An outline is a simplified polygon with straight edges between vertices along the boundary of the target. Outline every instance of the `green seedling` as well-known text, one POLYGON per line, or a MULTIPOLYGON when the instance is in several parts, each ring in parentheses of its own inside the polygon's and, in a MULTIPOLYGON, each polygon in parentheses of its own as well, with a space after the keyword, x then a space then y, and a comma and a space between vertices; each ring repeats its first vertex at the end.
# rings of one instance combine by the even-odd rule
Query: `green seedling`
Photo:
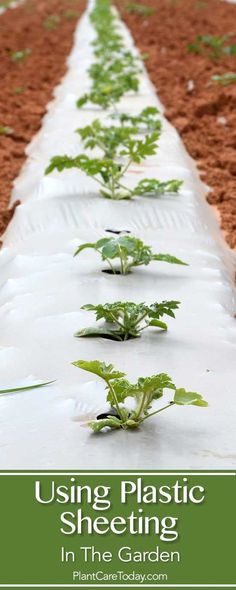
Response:
POLYGON ((32 49, 28 48, 26 48, 26 49, 14 52, 11 53, 11 60, 14 62, 22 62, 28 57, 32 54, 32 49))
POLYGON ((138 183, 133 190, 123 184, 123 178, 128 171, 132 163, 140 164, 149 156, 155 155, 158 147, 157 142, 159 138, 159 132, 155 131, 148 135, 143 139, 136 139, 132 134, 137 132, 137 128, 107 128, 102 126, 100 122, 96 120, 90 126, 77 130, 85 143, 85 147, 92 149, 96 147, 103 151, 104 158, 90 158, 85 153, 73 158, 66 156, 55 156, 51 159, 50 163, 45 172, 47 175, 55 170, 61 172, 66 169, 77 168, 81 170, 88 176, 93 178, 100 186, 100 196, 114 200, 119 200, 130 199, 135 196, 142 196, 147 195, 158 196, 161 194, 178 192, 182 182, 174 179, 164 182, 154 179, 144 179, 138 183), (115 156, 120 160, 119 162, 113 161, 115 156))
POLYGON ((94 48, 94 54, 96 58, 100 59, 104 62, 106 58, 110 60, 115 57, 121 57, 122 59, 123 54, 127 51, 124 45, 122 37, 117 33, 111 31, 106 28, 102 31, 100 33, 97 38, 92 44, 94 48))
POLYGON ((155 11, 155 9, 151 7, 147 6, 143 4, 139 4, 134 2, 129 2, 125 7, 125 8, 127 12, 133 14, 131 13, 137 14, 143 17, 147 17, 153 15, 155 11))
POLYGON ((135 137, 139 132, 138 126, 104 126, 97 118, 90 125, 76 130, 83 141, 85 148, 93 149, 98 148, 102 151, 105 158, 110 159, 127 155, 131 160, 132 154, 130 150, 130 145, 133 152, 135 151, 134 157, 138 156, 140 162, 149 155, 155 154, 157 147, 157 140, 159 139, 160 133, 156 131, 151 135, 146 137, 144 141, 138 141, 135 137), (123 154, 125 150, 128 150, 127 154, 123 154), (147 146, 153 146, 151 148, 147 146), (152 153, 146 153, 151 151, 152 153))
POLYGON ((0 390, 0 394, 16 393, 17 392, 35 389, 43 387, 50 384, 54 383, 54 381, 50 381, 48 382, 32 385, 19 387, 3 389, 0 390))
POLYGON ((91 79, 95 81, 107 82, 107 80, 111 80, 113 76, 119 75, 125 72, 131 74, 138 74, 141 72, 140 67, 140 62, 139 58, 134 57, 132 53, 125 50, 116 58, 115 56, 111 55, 109 57, 103 58, 101 57, 100 61, 92 64, 88 70, 88 73, 91 79))
POLYGON ((137 92, 139 88, 139 78, 132 73, 123 72, 114 76, 104 76, 102 80, 97 81, 94 83, 90 92, 85 94, 77 100, 76 104, 79 109, 88 103, 94 104, 104 109, 114 108, 114 107, 121 99, 124 95, 130 92, 137 92))
POLYGON ((12 128, 9 126, 1 126, 0 124, 0 135, 7 136, 9 136, 13 134, 14 132, 13 128, 12 128))
POLYGON ((45 20, 44 18, 43 24, 44 28, 48 30, 56 30, 58 27, 60 23, 60 16, 56 14, 50 14, 45 20))
POLYGON ((14 87, 12 91, 14 93, 12 94, 19 95, 21 94, 24 93, 25 89, 23 86, 16 86, 18 87, 14 87))
POLYGON ((90 159, 87 155, 83 154, 74 158, 66 156, 56 156, 52 158, 50 163, 44 174, 48 174, 55 170, 61 172, 66 169, 76 168, 81 170, 88 176, 94 179, 100 186, 100 194, 102 197, 114 200, 128 200, 135 196, 143 196, 147 195, 156 197, 168 193, 177 194, 183 182, 175 179, 164 182, 154 179, 144 179, 139 182, 134 189, 130 189, 122 183, 122 179, 131 164, 131 160, 125 165, 119 164, 110 159, 90 159))
POLYGON ((222 75, 215 75, 211 77, 211 80, 222 86, 226 86, 231 84, 235 84, 236 82, 236 73, 232 73, 230 72, 222 75))
POLYGON ((138 129, 139 133, 144 131, 149 132, 157 131, 161 132, 162 126, 161 122, 158 116, 160 111, 155 107, 150 106, 142 110, 139 114, 135 116, 130 115, 127 113, 115 113, 111 115, 112 118, 118 120, 121 125, 127 127, 132 126, 130 127, 135 127, 138 129))
POLYGON ((92 149, 98 148, 102 151, 105 159, 109 159, 111 160, 116 157, 119 149, 125 145, 126 141, 131 139, 132 136, 138 132, 138 128, 125 128, 112 126, 108 127, 103 127, 99 120, 95 120, 92 124, 83 128, 77 129, 77 132, 80 136, 83 141, 85 149, 92 149))
MULTIPOLYGON (((98 94, 102 88, 104 94, 105 90, 111 86, 116 85, 116 94, 118 90, 124 93, 137 87, 138 76, 141 72, 140 65, 140 60, 136 58, 128 51, 119 52, 118 58, 112 55, 101 55, 100 60, 96 62, 89 68, 88 73, 92 81, 92 88, 91 92, 94 94, 98 94)), ((77 102, 79 107, 83 97, 77 102)))
POLYGON ((68 9, 69 10, 64 11, 62 14, 62 16, 66 19, 73 19, 77 18, 79 13, 77 11, 68 9))
POLYGON ((147 305, 143 303, 124 302, 118 301, 113 303, 99 304, 97 305, 87 304, 81 307, 82 310, 91 311, 95 312, 97 321, 102 319, 106 321, 103 326, 97 327, 86 328, 79 331, 74 335, 77 337, 102 337, 119 341, 124 341, 135 338, 140 337, 143 330, 151 326, 165 331, 169 328, 166 323, 160 320, 163 315, 167 315, 175 319, 174 310, 178 309, 180 302, 176 301, 164 301, 160 303, 155 302, 151 305, 147 305))
POLYGON ((223 56, 228 56, 236 54, 236 44, 230 45, 224 45, 229 39, 232 35, 231 33, 221 36, 203 35, 197 36, 195 42, 188 44, 188 51, 193 53, 200 54, 205 54, 215 60, 219 59, 223 56))
POLYGON ((79 246, 74 255, 76 256, 86 249, 93 249, 99 253, 103 261, 107 262, 109 266, 108 272, 112 274, 119 274, 126 275, 131 272, 131 268, 144 265, 147 266, 153 261, 165 262, 175 264, 186 265, 186 263, 172 255, 164 253, 157 254, 153 253, 151 247, 145 244, 139 239, 133 236, 122 235, 118 237, 103 238, 93 243, 85 243, 79 246), (114 260, 119 260, 119 265, 118 269, 114 265, 114 260))
POLYGON ((98 360, 89 361, 79 360, 71 363, 76 367, 98 376, 105 382, 106 400, 110 407, 107 411, 97 417, 97 419, 89 422, 88 426, 96 433, 108 427, 113 430, 121 429, 125 430, 130 429, 135 429, 141 426, 145 420, 169 408, 174 405, 192 405, 202 407, 209 406, 199 393, 187 391, 183 388, 177 388, 169 375, 162 373, 146 377, 139 377, 136 383, 132 383, 126 379, 126 374, 116 370, 112 364, 108 365, 98 360), (160 399, 163 395, 165 389, 174 391, 173 399, 167 403, 164 407, 152 410, 152 405, 154 401, 160 399), (124 403, 128 398, 132 398, 134 403, 134 409, 130 409, 125 407, 124 403))

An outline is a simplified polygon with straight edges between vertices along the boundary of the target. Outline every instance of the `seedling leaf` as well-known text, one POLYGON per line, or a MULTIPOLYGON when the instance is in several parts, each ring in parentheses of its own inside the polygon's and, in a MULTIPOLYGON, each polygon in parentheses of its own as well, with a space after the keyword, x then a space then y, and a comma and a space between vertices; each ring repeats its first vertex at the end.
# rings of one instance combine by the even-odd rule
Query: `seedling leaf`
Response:
POLYGON ((174 399, 174 403, 178 405, 193 405, 205 407, 209 404, 203 399, 201 395, 195 392, 189 392, 182 388, 181 389, 177 389, 175 392, 174 399))

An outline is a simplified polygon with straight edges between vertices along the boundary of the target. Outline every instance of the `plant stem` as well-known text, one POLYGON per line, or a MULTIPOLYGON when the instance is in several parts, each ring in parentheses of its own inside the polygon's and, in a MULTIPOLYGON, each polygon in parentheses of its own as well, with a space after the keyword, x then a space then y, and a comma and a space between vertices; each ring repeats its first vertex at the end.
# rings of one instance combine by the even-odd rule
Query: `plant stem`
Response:
POLYGON ((92 178, 97 182, 104 188, 107 189, 107 185, 101 181, 95 176, 90 175, 88 175, 92 178))
POLYGON ((100 148, 103 152, 106 152, 106 145, 101 141, 100 141, 97 133, 95 128, 93 127, 92 126, 94 134, 94 135, 97 141, 97 143, 100 148))
POLYGON ((143 409, 146 404, 145 394, 143 393, 140 404, 139 405, 138 410, 136 414, 136 420, 140 420, 139 419, 143 411, 143 409))
POLYGON ((111 311, 110 314, 113 319, 114 323, 115 323, 121 327, 124 332, 125 330, 125 326, 120 322, 119 321, 112 313, 111 311))
POLYGON ((125 271, 124 260, 123 262, 122 254, 120 246, 119 247, 119 254, 120 258, 121 270, 121 274, 126 274, 125 271))
POLYGON ((151 413, 144 417, 141 421, 142 422, 148 418, 163 411, 164 410, 176 404, 174 403, 176 402, 171 402, 162 408, 151 413))
POLYGON ((147 313, 145 310, 145 313, 140 317, 135 321, 137 322, 134 322, 133 327, 134 327, 138 324, 142 322, 142 320, 146 317, 147 313))
POLYGON ((116 394, 112 386, 111 382, 108 381, 107 383, 113 398, 117 412, 120 418, 122 419, 122 417, 119 405, 116 394))
POLYGON ((119 182, 120 178, 122 178, 127 171, 130 166, 132 162, 132 159, 129 159, 127 163, 123 168, 117 177, 117 182, 119 182))
POLYGON ((114 268, 112 264, 108 258, 105 258, 106 261, 109 265, 114 275, 115 274, 116 274, 115 268, 114 268))
POLYGON ((130 193, 131 197, 133 195, 133 191, 119 182, 118 183, 119 187, 124 189, 125 190, 129 193, 130 193))

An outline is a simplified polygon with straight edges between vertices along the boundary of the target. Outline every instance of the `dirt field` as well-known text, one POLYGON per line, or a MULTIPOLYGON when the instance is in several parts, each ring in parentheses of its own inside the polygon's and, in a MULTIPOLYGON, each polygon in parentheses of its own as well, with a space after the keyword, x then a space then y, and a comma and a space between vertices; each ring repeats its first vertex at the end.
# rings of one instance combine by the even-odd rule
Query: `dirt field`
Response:
POLYGON ((188 51, 187 44, 194 43, 197 35, 207 35, 220 36, 232 33, 224 45, 236 44, 236 6, 217 0, 142 0, 137 2, 153 8, 154 12, 149 17, 127 12, 128 0, 117 0, 116 4, 132 33, 139 50, 149 55, 146 64, 149 74, 166 109, 166 115, 180 133, 188 151, 197 162, 202 178, 212 189, 208 197, 209 203, 217 206, 220 213, 221 225, 228 243, 232 247, 236 247, 236 83, 222 87, 211 80, 212 75, 221 75, 227 72, 236 72, 236 55, 216 58, 210 56, 210 49, 205 48, 203 53, 197 54, 188 51))
POLYGON ((39 128, 47 104, 52 96, 52 91, 66 70, 66 59, 71 49, 73 41, 73 33, 77 22, 86 4, 86 0, 26 0, 25 4, 15 9, 6 11, 0 18, 0 52, 1 56, 0 65, 0 234, 4 230, 12 215, 13 211, 8 209, 8 205, 12 187, 12 182, 19 173, 21 167, 25 160, 24 149, 39 128))

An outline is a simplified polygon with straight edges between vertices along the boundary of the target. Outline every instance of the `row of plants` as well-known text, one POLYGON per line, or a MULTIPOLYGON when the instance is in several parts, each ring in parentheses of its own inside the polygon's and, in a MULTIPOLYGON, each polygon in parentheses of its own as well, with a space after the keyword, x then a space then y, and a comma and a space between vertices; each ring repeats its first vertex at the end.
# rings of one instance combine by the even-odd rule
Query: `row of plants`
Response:
MULTIPOLYGON (((101 197, 113 200, 125 200, 138 197, 158 197, 168 193, 177 195, 182 184, 181 180, 173 179, 164 182, 156 178, 144 178, 132 190, 126 180, 129 171, 133 164, 139 165, 148 158, 156 155, 162 128, 157 107, 148 106, 135 116, 118 110, 119 103, 125 94, 138 92, 142 67, 140 58, 127 50, 122 36, 119 31, 118 22, 110 4, 110 0, 96 0, 94 8, 90 14, 90 19, 96 33, 93 45, 95 60, 88 70, 92 89, 77 100, 76 106, 80 109, 92 106, 108 113, 103 124, 98 116, 91 124, 76 130, 86 151, 73 158, 67 155, 53 157, 45 172, 49 174, 54 170, 61 172, 66 169, 77 168, 97 182, 101 197), (92 157, 95 150, 96 158, 92 157)), ((106 398, 110 408, 88 424, 96 433, 108 427, 113 430, 120 429, 136 429, 150 417, 175 405, 185 405, 208 406, 199 393, 185 390, 176 386, 168 374, 160 373, 138 379, 136 383, 131 383, 123 372, 118 371, 111 365, 99 360, 78 360, 71 364, 101 378, 105 382, 106 398), (173 390, 173 399, 159 409, 152 409, 154 401, 161 398, 165 392, 173 390)), ((74 335, 79 338, 90 337, 103 337, 118 342, 122 347, 127 340, 140 338, 144 329, 154 328, 157 332, 168 328, 163 316, 174 318, 180 304, 180 301, 170 300, 150 304, 125 301, 106 302, 96 305, 92 303, 82 306, 83 310, 95 313, 96 321, 104 320, 102 325, 81 329, 74 335)), ((121 233, 121 235, 101 238, 96 242, 89 242, 79 245, 74 255, 78 256, 86 249, 94 249, 109 266, 102 271, 115 275, 129 275, 136 267, 147 266, 154 261, 180 265, 188 264, 169 253, 154 253, 151 247, 136 236, 121 233)), ((19 389, 25 389, 45 386, 46 382, 38 385, 19 389)))
MULTIPOLYGON (((161 124, 156 107, 147 107, 136 116, 118 111, 118 104, 125 93, 138 92, 141 68, 139 58, 128 51, 120 34, 116 17, 108 0, 96 0, 95 6, 90 15, 90 19, 97 35, 93 43, 95 63, 91 65, 88 71, 91 81, 91 90, 77 100, 77 108, 84 108, 88 105, 107 111, 108 116, 103 124, 98 116, 91 124, 76 130, 82 141, 86 152, 72 158, 68 156, 54 156, 46 170, 46 175, 55 170, 60 171, 76 167, 98 182, 101 196, 110 199, 122 200, 140 196, 158 196, 167 193, 177 194, 182 184, 180 180, 172 179, 163 183, 156 178, 142 179, 133 190, 126 184, 125 177, 133 163, 139 165, 147 158, 156 154, 161 131, 161 124), (100 156, 93 159, 90 154, 94 149, 100 156)), ((105 382, 106 400, 110 408, 88 424, 94 432, 99 432, 105 428, 115 429, 136 429, 148 418, 174 405, 187 405, 208 406, 200 394, 176 387, 169 375, 162 373, 139 378, 136 383, 131 383, 123 372, 117 371, 113 365, 99 360, 78 360, 72 364, 101 378, 105 382), (163 396, 165 390, 174 390, 173 399, 161 408, 152 410, 153 402, 163 396)), ((152 327, 158 330, 167 330, 167 324, 162 319, 165 315, 173 318, 181 302, 173 300, 158 302, 148 305, 144 302, 117 301, 100 304, 86 304, 81 309, 94 313, 97 321, 104 321, 97 326, 81 329, 74 335, 77 337, 102 337, 116 341, 121 344, 127 340, 139 338, 144 330, 152 327)), ((151 247, 135 236, 121 233, 121 235, 101 238, 96 242, 82 243, 73 255, 78 256, 86 249, 92 249, 100 255, 102 260, 107 262, 109 268, 102 270, 111 274, 127 275, 137 267, 149 264, 154 261, 174 264, 187 265, 183 261, 170 254, 153 252, 151 247)))
MULTIPOLYGON (((76 168, 84 172, 87 176, 92 178, 99 184, 101 196, 113 200, 126 200, 138 196, 147 196, 158 197, 164 194, 177 194, 183 182, 176 179, 161 181, 156 178, 146 178, 142 180, 132 189, 126 184, 126 176, 133 164, 142 164, 148 157, 156 155, 158 148, 158 143, 161 133, 161 125, 158 115, 158 108, 149 106, 136 116, 132 116, 125 113, 111 113, 111 117, 115 120, 115 124, 102 124, 99 119, 95 119, 91 124, 76 130, 80 137, 85 148, 91 152, 95 149, 100 156, 95 158, 85 153, 79 154, 73 158, 66 155, 53 157, 45 172, 49 174, 55 170, 61 172, 67 169, 76 168)), ((125 85, 120 91, 119 95, 121 98, 121 92, 126 93, 125 85)), ((101 70, 102 64, 98 64, 101 70)))
MULTIPOLYGON (((231 43, 229 42, 234 33, 228 33, 222 36, 210 35, 211 34, 203 35, 198 35, 193 42, 189 43, 187 47, 189 52, 198 55, 202 55, 207 57, 217 63, 221 58, 226 57, 230 57, 236 55, 236 43, 231 43)), ((236 83, 236 72, 227 72, 222 74, 216 74, 211 77, 212 82, 219 85, 223 86, 227 86, 236 83)))
POLYGON ((156 178, 144 179, 132 189, 124 182, 132 164, 142 164, 148 157, 156 155, 161 131, 161 124, 158 114, 158 109, 152 106, 145 108, 138 116, 133 116, 128 113, 119 112, 117 106, 125 94, 139 91, 141 67, 140 57, 128 51, 123 39, 118 30, 116 19, 107 1, 96 4, 94 10, 90 13, 90 18, 96 32, 96 37, 93 43, 95 61, 89 68, 88 72, 91 83, 91 89, 79 98, 76 103, 78 108, 92 105, 108 112, 108 117, 103 125, 98 117, 91 124, 76 130, 82 140, 84 147, 89 153, 83 153, 73 158, 67 156, 54 156, 46 170, 46 175, 55 170, 61 172, 67 169, 76 168, 83 171, 87 176, 92 178, 99 184, 101 197, 117 200, 128 199, 137 196, 157 196, 167 193, 177 194, 182 184, 180 180, 172 179, 162 183, 156 178), (95 150, 100 157, 93 157, 89 154, 95 150))

